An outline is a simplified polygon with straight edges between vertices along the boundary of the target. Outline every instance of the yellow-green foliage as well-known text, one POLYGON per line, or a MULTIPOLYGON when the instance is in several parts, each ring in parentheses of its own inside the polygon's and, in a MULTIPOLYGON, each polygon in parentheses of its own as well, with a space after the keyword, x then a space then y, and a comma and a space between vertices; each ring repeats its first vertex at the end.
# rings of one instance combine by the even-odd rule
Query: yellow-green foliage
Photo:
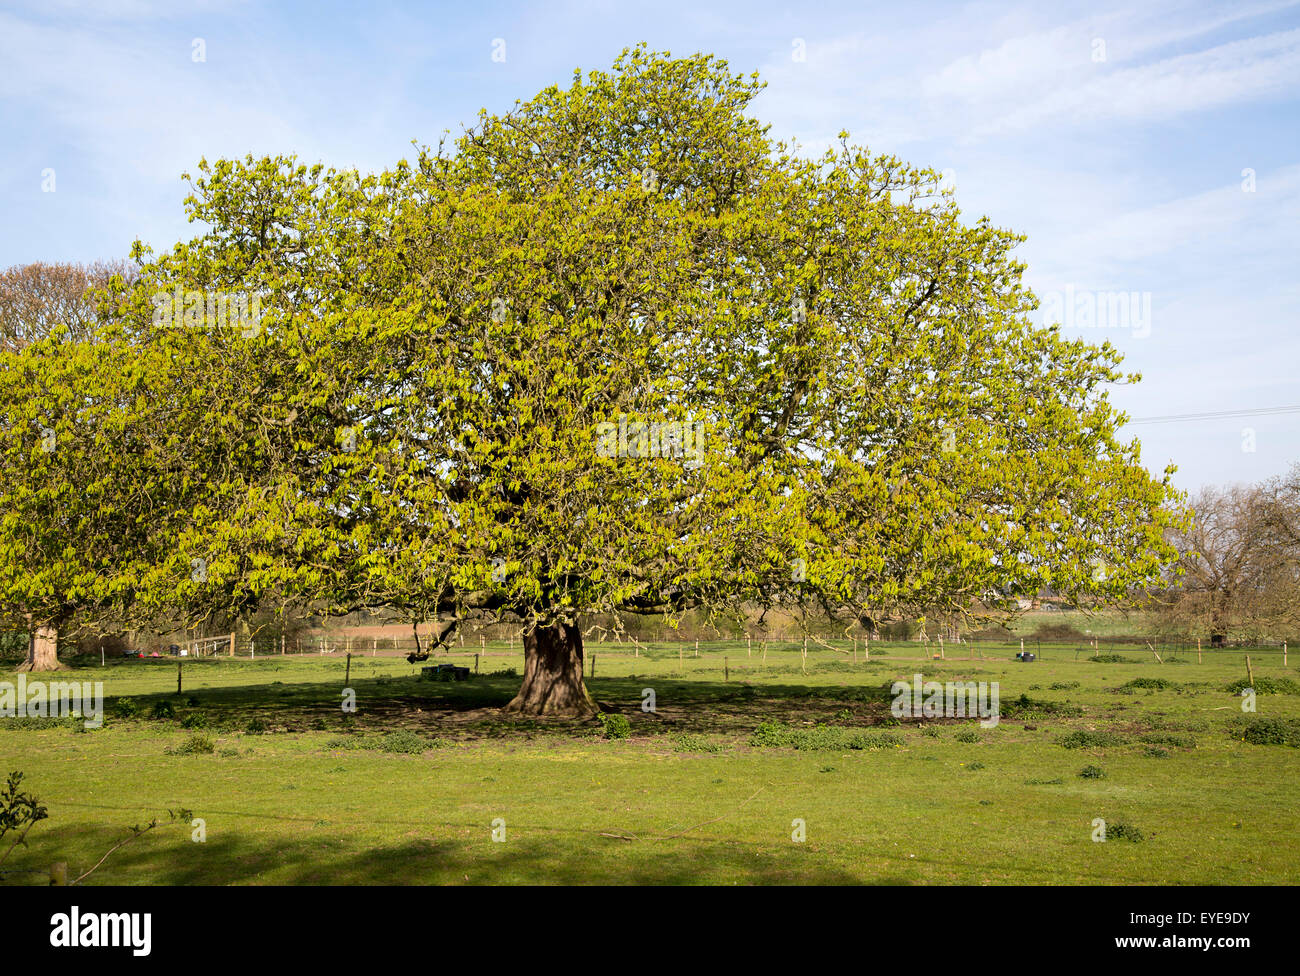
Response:
POLYGON ((503 116, 484 113, 463 137, 375 175, 336 171, 287 157, 199 162, 186 208, 202 234, 158 256, 139 244, 140 281, 106 295, 113 323, 87 343, 57 336, 5 357, 0 374, 0 610, 54 620, 85 609, 133 616, 309 604, 318 610, 395 606, 415 620, 466 609, 507 609, 541 620, 626 609, 661 612, 818 598, 871 617, 963 606, 991 592, 1031 593, 1047 583, 1065 593, 1114 598, 1154 576, 1171 554, 1162 539, 1173 491, 1139 466, 1137 443, 1123 443, 1105 387, 1122 379, 1118 353, 1033 325, 1014 235, 983 219, 967 224, 934 172, 843 142, 815 159, 773 140, 747 110, 762 84, 705 55, 674 59, 637 48, 602 70, 546 90, 503 116), (685 423, 704 437, 698 458, 607 456, 600 437, 626 420, 685 423), (155 323, 158 295, 255 296, 263 313, 255 329, 155 323))

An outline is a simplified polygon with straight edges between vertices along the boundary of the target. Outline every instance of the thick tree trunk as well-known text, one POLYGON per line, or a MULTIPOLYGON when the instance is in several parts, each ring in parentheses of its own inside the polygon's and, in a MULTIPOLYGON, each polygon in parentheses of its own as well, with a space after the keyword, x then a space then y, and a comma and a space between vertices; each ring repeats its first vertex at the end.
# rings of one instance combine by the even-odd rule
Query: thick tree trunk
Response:
POLYGON ((58 661, 57 652, 58 631, 57 627, 47 625, 35 627, 29 640, 29 649, 27 658, 17 670, 27 672, 64 670, 65 666, 58 661))
POLYGON ((548 627, 537 626, 524 633, 525 671, 522 686, 516 697, 505 707, 505 711, 525 715, 536 716, 586 718, 597 714, 598 708, 585 687, 583 679, 584 659, 581 633, 575 625, 556 624, 548 627))

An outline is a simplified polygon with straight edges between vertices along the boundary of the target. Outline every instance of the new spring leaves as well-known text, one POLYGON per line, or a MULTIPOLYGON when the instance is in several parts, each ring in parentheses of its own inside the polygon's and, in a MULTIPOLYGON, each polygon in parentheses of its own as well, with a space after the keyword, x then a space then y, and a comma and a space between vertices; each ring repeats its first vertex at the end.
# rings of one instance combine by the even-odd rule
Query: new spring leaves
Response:
POLYGON ((682 421, 668 420, 630 420, 626 414, 621 414, 617 423, 601 422, 596 427, 596 452, 599 457, 648 458, 664 458, 681 459, 687 468, 697 468, 703 465, 705 456, 706 423, 688 418, 682 421))
POLYGON ((172 291, 160 291, 153 294, 150 300, 153 307, 152 322, 155 327, 179 327, 219 329, 232 328, 246 338, 252 338, 260 333, 262 313, 260 296, 243 292, 231 294, 210 291, 184 290, 179 285, 172 291))
MULTIPOLYGON (((871 618, 952 609, 953 595, 1041 589, 1106 597, 1160 577, 1172 488, 1143 469, 1136 442, 1124 442, 1106 388, 1123 380, 1118 352, 1042 328, 1013 252, 1021 239, 986 220, 963 219, 939 174, 843 141, 815 160, 776 141, 749 111, 762 83, 705 54, 676 59, 639 48, 563 87, 551 87, 500 116, 484 112, 465 136, 376 174, 341 173, 284 156, 202 162, 185 207, 203 234, 155 256, 140 244, 140 282, 121 296, 113 342, 29 346, 0 377, 0 404, 12 433, 0 458, 11 563, 0 568, 4 609, 46 618, 93 601, 107 613, 129 598, 161 613, 244 612, 255 604, 401 607, 417 619, 482 610, 544 622, 586 613, 732 610, 738 603, 816 599, 871 618), (1119 569, 1096 579, 1098 561, 1119 569), (34 545, 23 531, 47 527, 34 545)), ((1145 301, 1128 304, 1128 329, 1149 325, 1145 301)))

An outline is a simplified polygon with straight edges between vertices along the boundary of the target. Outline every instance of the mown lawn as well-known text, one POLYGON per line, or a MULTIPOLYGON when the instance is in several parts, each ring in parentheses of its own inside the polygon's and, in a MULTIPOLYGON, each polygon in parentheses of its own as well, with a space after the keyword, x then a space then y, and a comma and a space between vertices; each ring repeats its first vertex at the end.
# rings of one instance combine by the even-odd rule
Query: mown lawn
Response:
MULTIPOLYGON (((1 867, 6 884, 44 883, 51 863, 62 860, 75 878, 138 825, 184 807, 206 823, 206 841, 193 842, 189 825, 166 824, 117 850, 86 882, 99 884, 660 883, 1283 884, 1300 876, 1300 852, 1294 842, 1300 796, 1300 748, 1242 741, 1240 722, 1276 718, 1300 724, 1300 694, 1259 695, 1257 716, 1244 716, 1229 683, 1245 676, 1242 651, 1225 651, 1159 665, 1145 648, 1122 651, 1133 663, 1092 663, 1073 647, 1049 649, 1038 663, 1015 663, 1012 646, 984 647, 985 659, 922 660, 919 645, 894 645, 854 664, 848 647, 810 648, 806 664, 795 645, 769 647, 766 664, 741 642, 700 648, 655 645, 634 659, 627 648, 597 647, 593 694, 631 720, 630 738, 607 740, 600 722, 575 726, 504 720, 491 710, 511 698, 519 679, 502 673, 451 685, 421 681, 401 658, 354 657, 355 716, 340 710, 345 662, 321 656, 186 662, 183 693, 177 697, 175 661, 122 662, 64 673, 59 680, 103 680, 108 701, 103 729, 79 732, 79 723, 0 719, 0 771, 19 770, 51 814, 1 867), (999 681, 1004 717, 991 731, 968 719, 894 721, 888 683, 919 671, 928 679, 999 681), (773 721, 797 747, 764 745, 754 730, 773 721), (1109 744, 1066 748, 1074 732, 1110 733, 1109 744), (176 752, 195 736, 207 739, 213 752, 176 752), (1107 843, 1092 841, 1096 817, 1111 825, 1107 843), (654 689, 657 715, 640 709, 646 688, 654 689), (1128 686, 1138 678, 1164 678, 1165 688, 1128 686), (806 824, 806 842, 792 840, 795 819, 806 824), (492 841, 494 821, 504 821, 504 842, 492 841), (1091 764, 1104 778, 1079 776, 1091 764)), ((1257 677, 1300 679, 1275 653, 1251 653, 1257 677)), ((499 644, 479 667, 503 669, 521 664, 499 644)), ((473 665, 472 652, 449 659, 473 665)))

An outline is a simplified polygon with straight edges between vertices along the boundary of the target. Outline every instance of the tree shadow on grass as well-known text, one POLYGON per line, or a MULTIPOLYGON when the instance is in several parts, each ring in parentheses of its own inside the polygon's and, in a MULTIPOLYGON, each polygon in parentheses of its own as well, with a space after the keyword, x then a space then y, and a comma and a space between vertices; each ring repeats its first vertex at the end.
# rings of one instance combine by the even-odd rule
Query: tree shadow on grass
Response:
MULTIPOLYGON (((588 832, 512 825, 506 843, 493 843, 487 825, 472 824, 475 836, 469 839, 464 824, 421 827, 433 836, 368 848, 337 828, 309 828, 321 835, 294 838, 211 830, 205 843, 191 842, 188 829, 175 828, 143 837, 118 850, 84 882, 97 885, 218 885, 241 884, 330 885, 523 884, 602 884, 669 885, 710 883, 781 884, 908 884, 897 875, 857 875, 831 862, 813 846, 791 843, 765 846, 711 837, 623 840, 588 832)), ((54 860, 66 860, 73 878, 123 837, 123 831, 103 827, 67 826, 48 831, 15 861, 14 868, 37 875, 54 860), (98 851, 79 860, 66 851, 98 851)))
MULTIPOLYGON (((354 677, 347 686, 356 694, 356 712, 343 712, 343 682, 284 683, 276 681, 202 688, 189 692, 131 696, 138 714, 130 721, 161 721, 199 730, 289 732, 379 732, 405 729, 461 740, 539 735, 587 736, 601 725, 595 720, 541 719, 508 715, 499 711, 517 692, 519 679, 511 675, 486 675, 462 682, 441 683, 405 677, 354 677)), ((840 725, 865 727, 896 724, 889 711, 888 683, 857 687, 774 684, 755 685, 675 678, 591 678, 587 685, 598 702, 627 716, 637 736, 681 733, 747 734, 764 721, 795 723, 833 722, 840 725), (655 711, 642 710, 644 688, 654 689, 655 711)), ((112 697, 104 703, 110 722, 122 706, 112 697)))

